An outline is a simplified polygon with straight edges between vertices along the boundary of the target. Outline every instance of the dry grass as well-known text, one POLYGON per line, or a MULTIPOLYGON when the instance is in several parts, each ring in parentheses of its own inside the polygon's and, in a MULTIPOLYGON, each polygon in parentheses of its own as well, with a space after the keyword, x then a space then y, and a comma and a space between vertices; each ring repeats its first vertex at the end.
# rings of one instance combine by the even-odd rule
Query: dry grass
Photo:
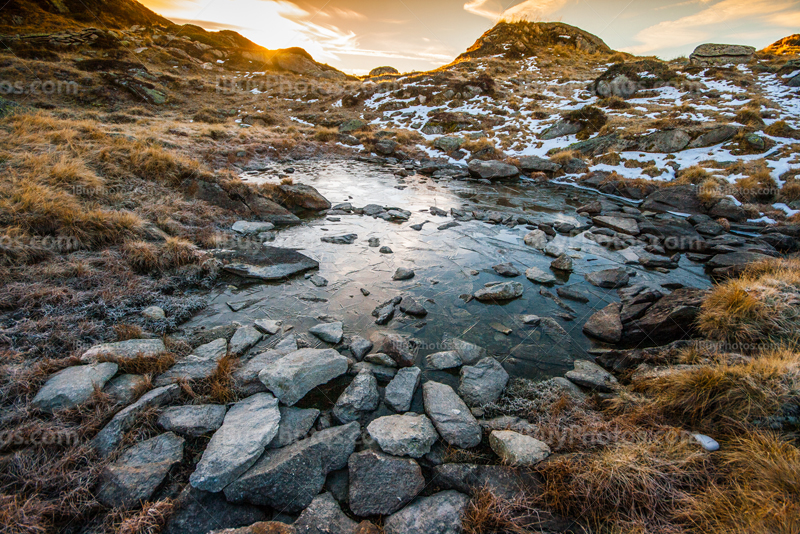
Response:
POLYGON ((736 198, 743 202, 768 202, 773 201, 779 191, 777 184, 767 169, 764 169, 746 178, 740 180, 736 182, 736 198))
POLYGON ((463 519, 462 527, 465 534, 485 534, 501 532, 511 534, 526 534, 530 532, 525 526, 520 524, 520 516, 533 511, 530 505, 530 498, 521 492, 512 500, 499 497, 487 487, 477 491, 473 494, 463 519))
POLYGON ((679 172, 675 181, 675 184, 680 185, 698 185, 703 183, 710 178, 710 175, 706 169, 696 165, 685 169, 679 172))

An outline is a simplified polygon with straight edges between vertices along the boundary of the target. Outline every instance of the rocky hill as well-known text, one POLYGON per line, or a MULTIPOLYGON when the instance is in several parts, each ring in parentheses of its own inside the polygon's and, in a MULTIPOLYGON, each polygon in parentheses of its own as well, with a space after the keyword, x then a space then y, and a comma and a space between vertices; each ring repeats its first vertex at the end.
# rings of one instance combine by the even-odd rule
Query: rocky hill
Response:
POLYGON ((767 53, 778 55, 800 55, 800 34, 793 34, 778 41, 765 48, 763 51, 767 53))
POLYGON ((499 55, 511 60, 534 56, 544 48, 560 45, 591 53, 609 53, 613 52, 599 37, 570 25, 557 22, 537 23, 522 21, 513 23, 501 22, 481 36, 467 51, 459 56, 457 60, 480 58, 499 55))

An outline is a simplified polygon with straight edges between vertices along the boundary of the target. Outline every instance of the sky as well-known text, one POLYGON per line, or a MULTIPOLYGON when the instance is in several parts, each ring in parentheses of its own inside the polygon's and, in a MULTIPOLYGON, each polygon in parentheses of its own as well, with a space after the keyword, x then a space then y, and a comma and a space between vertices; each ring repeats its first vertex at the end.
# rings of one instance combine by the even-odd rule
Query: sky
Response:
POLYGON ((655 55, 665 60, 688 54, 701 43, 745 44, 762 48, 783 37, 800 31, 800 0, 689 0, 683 1, 647 0, 267 0, 139 0, 147 7, 178 23, 190 22, 210 30, 231 29, 270 49, 303 47, 317 60, 352 74, 363 74, 378 66, 393 66, 402 72, 430 69, 449 63, 499 20, 558 21, 573 25, 599 36, 614 49, 641 55, 655 55))

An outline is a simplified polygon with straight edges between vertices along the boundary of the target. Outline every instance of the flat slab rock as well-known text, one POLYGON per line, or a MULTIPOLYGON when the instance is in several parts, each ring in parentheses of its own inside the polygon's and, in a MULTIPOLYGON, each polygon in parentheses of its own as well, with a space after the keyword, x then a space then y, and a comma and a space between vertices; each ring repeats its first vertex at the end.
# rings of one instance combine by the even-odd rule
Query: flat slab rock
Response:
POLYGON ((319 268, 318 262, 294 250, 274 247, 262 247, 256 251, 225 251, 214 254, 217 258, 227 263, 223 267, 226 272, 245 278, 249 278, 267 281, 276 281, 283 280, 300 273, 319 268))
POLYGON ((445 384, 429 381, 423 385, 423 399, 426 413, 433 423, 438 432, 447 443, 460 448, 471 448, 480 444, 482 437, 481 427, 464 402, 451 387, 445 384))
POLYGON ((379 452, 367 450, 351 455, 348 461, 349 473, 349 507, 355 515, 362 517, 391 514, 399 510, 417 496, 425 486, 425 481, 420 468, 416 461, 406 458, 399 458, 379 452))
POLYGON ((449 463, 434 467, 433 476, 438 486, 444 489, 452 489, 471 496, 487 487, 496 495, 501 498, 512 499, 520 494, 521 489, 526 489, 531 493, 536 492, 542 485, 543 480, 526 468, 496 465, 482 465, 458 463, 449 463))
POLYGON ((549 456, 551 451, 548 445, 534 438, 508 430, 496 431, 491 432, 489 438, 489 442, 492 449, 503 461, 504 464, 514 466, 533 466, 540 462, 549 456))
POLYGON ((256 507, 249 505, 239 505, 228 503, 223 495, 200 491, 187 484, 175 500, 175 508, 163 530, 163 534, 207 534, 215 529, 229 529, 248 526, 266 519, 266 514, 256 507))
POLYGON ((491 357, 487 357, 472 366, 466 366, 461 369, 458 393, 468 406, 481 406, 498 400, 502 394, 509 380, 509 375, 498 361, 491 357))
POLYGON ((214 432, 222 425, 226 412, 226 406, 209 404, 210 405, 190 405, 169 407, 163 410, 158 419, 158 425, 168 431, 187 436, 196 437, 214 432))
POLYGON ((388 407, 400 413, 406 412, 410 409, 414 394, 420 382, 421 370, 417 367, 409 367, 398 370, 395 376, 385 388, 384 397, 384 401, 388 407))
POLYGON ((358 524, 345 515, 336 501, 330 493, 324 493, 315 497, 308 507, 304 510, 292 525, 298 534, 353 534, 358 524))
POLYGON ((502 301, 515 299, 521 297, 524 291, 522 284, 518 282, 506 282, 479 289, 474 295, 475 298, 480 301, 502 301))
POLYGON ((110 362, 87 365, 74 366, 65 368, 51 376, 33 399, 31 405, 35 408, 47 413, 51 413, 58 410, 73 408, 86 402, 94 395, 95 389, 102 389, 107 381, 115 375, 118 369, 118 365, 110 362))
POLYGON ((438 434, 429 418, 421 414, 408 413, 404 414, 380 417, 372 421, 367 427, 367 431, 384 452, 397 456, 409 456, 415 458, 419 458, 430 452, 432 446, 438 440, 438 434))
POLYGON ((612 393, 616 388, 618 383, 615 377, 596 364, 592 362, 584 360, 576 360, 574 363, 574 369, 566 373, 566 378, 577 385, 601 392, 612 393))
POLYGON ((461 530, 461 525, 469 500, 468 495, 452 490, 448 490, 426 497, 421 497, 417 499, 403 509, 387 518, 384 524, 384 534, 459 534, 461 530))
POLYGON ((167 351, 162 339, 135 339, 111 343, 105 343, 93 346, 81 356, 82 363, 95 363, 102 360, 130 360, 138 356, 145 357, 152 357, 167 351))
POLYGON ((259 374, 259 379, 283 404, 291 406, 303 398, 309 391, 318 386, 324 384, 348 371, 348 359, 333 349, 301 349, 291 353, 267 366, 259 374))

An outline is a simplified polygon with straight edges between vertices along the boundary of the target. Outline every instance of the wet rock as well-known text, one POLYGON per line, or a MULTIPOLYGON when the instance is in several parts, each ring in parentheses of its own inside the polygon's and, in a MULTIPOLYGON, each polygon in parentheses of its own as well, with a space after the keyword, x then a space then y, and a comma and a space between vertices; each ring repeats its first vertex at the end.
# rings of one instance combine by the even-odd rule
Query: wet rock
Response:
POLYGON ((413 340, 394 333, 385 335, 378 351, 389 356, 401 367, 409 367, 413 365, 416 357, 416 344, 413 340))
POLYGON ((384 524, 384 534, 456 534, 461 532, 461 525, 469 500, 466 495, 452 490, 440 492, 428 497, 420 497, 400 511, 387 518, 384 524))
POLYGON ((398 372, 385 388, 384 401, 388 407, 400 413, 403 413, 409 410, 411 405, 414 394, 420 382, 421 370, 417 367, 407 367, 396 371, 398 372))
POLYGON ((391 254, 394 252, 393 251, 390 247, 386 246, 382 246, 379 250, 380 253, 383 254, 391 254))
POLYGON ((432 381, 423 384, 423 396, 425 411, 434 424, 438 432, 447 443, 460 448, 469 448, 477 446, 481 442, 482 434, 481 427, 466 405, 450 386, 432 381))
POLYGON ((423 317, 427 315, 427 310, 417 301, 414 298, 406 296, 404 297, 399 306, 401 311, 406 314, 418 317, 423 317))
POLYGON ((383 453, 368 450, 352 455, 348 460, 350 485, 349 490, 349 505, 353 513, 358 516, 386 515, 396 512, 416 497, 426 485, 419 464, 412 459, 397 458, 383 453))
POLYGON ((623 325, 620 316, 621 305, 617 303, 612 303, 590 317, 583 327, 583 332, 587 335, 608 343, 617 343, 622 339, 623 329, 623 325))
POLYGON ((263 338, 263 334, 253 326, 245 326, 240 328, 239 328, 231 339, 228 349, 229 353, 233 356, 240 356, 244 354, 252 347, 258 343, 263 338))
POLYGON ((294 250, 274 247, 260 247, 256 252, 245 252, 239 251, 222 253, 215 255, 221 259, 231 261, 222 267, 227 272, 241 277, 266 281, 277 281, 286 279, 301 273, 319 268, 318 262, 294 250))
POLYGON ((123 374, 112 379, 107 382, 102 392, 109 396, 112 401, 118 404, 124 405, 128 405, 134 402, 140 394, 147 389, 149 383, 148 378, 142 375, 128 374, 123 374))
POLYGON ((524 289, 521 283, 517 282, 506 282, 481 289, 474 294, 474 298, 480 301, 500 301, 516 299, 522 296, 524 289))
POLYGON ((603 209, 602 203, 599 201, 594 201, 579 207, 575 210, 579 213, 585 213, 591 215, 596 215, 602 213, 603 209))
POLYGON ((113 360, 118 361, 130 360, 139 357, 147 358, 154 357, 167 351, 162 339, 134 339, 112 343, 105 343, 94 346, 81 355, 81 362, 86 363, 96 363, 99 361, 109 361, 113 360))
POLYGON ((377 381, 374 375, 370 372, 365 370, 360 372, 340 396, 337 400, 333 410, 333 415, 343 424, 358 420, 361 416, 377 409, 380 399, 377 387, 377 381))
POLYGON ((452 221, 441 225, 436 228, 441 231, 460 226, 459 222, 452 221))
POLYGON ((163 530, 163 534, 207 534, 216 529, 229 529, 247 526, 265 519, 267 515, 261 510, 251 505, 237 505, 228 503, 222 495, 201 491, 187 484, 175 501, 174 510, 163 530))
POLYGON ((520 274, 519 270, 514 267, 512 263, 504 263, 493 266, 493 269, 498 275, 511 278, 519 276, 520 274))
POLYGON ((586 274, 585 279, 590 283, 595 286, 607 289, 615 289, 627 286, 630 280, 630 276, 624 268, 615 268, 586 274))
POLYGON ((223 422, 226 412, 225 405, 192 405, 167 407, 158 418, 158 425, 164 429, 185 436, 196 437, 211 433, 219 429, 223 422))
POLYGON ((221 491, 254 464, 266 447, 278 433, 280 418, 277 399, 268 393, 259 393, 237 403, 226 413, 222 426, 214 433, 194 471, 190 477, 191 484, 197 489, 213 492, 221 491))
POLYGON ((528 326, 538 326, 541 322, 541 317, 534 315, 525 315, 521 317, 522 323, 528 326))
POLYGON ((118 412, 100 432, 96 435, 91 444, 101 457, 107 457, 121 443, 125 433, 134 425, 139 414, 149 409, 173 402, 180 395, 180 387, 175 384, 151 390, 143 395, 133 404, 118 412))
POLYGON ((319 409, 304 409, 292 407, 283 407, 282 405, 279 409, 281 415, 278 432, 274 438, 267 447, 269 449, 281 448, 289 445, 305 437, 313 426, 320 414, 319 409))
POLYGON ((353 534, 357 524, 343 513, 339 505, 330 493, 324 493, 315 497, 308 507, 303 511, 293 525, 298 534, 353 534))
POLYGON ((438 438, 438 434, 430 420, 423 414, 406 413, 402 415, 394 415, 377 418, 368 425, 367 430, 370 435, 378 444, 384 452, 398 456, 409 456, 415 458, 419 458, 429 453, 431 448, 438 438))
POLYGON ((704 290, 692 288, 681 288, 659 300, 649 308, 643 317, 628 324, 624 333, 624 339, 628 341, 639 342, 646 340, 651 343, 662 344, 690 337, 694 330, 694 323, 700 312, 700 308, 708 292, 704 290))
POLYGON ((681 186, 666 187, 658 189, 646 197, 640 207, 644 211, 652 211, 660 213, 665 212, 672 212, 692 214, 704 213, 704 207, 697 194, 697 186, 689 185, 679 185, 681 186))
POLYGON ((408 280, 414 277, 415 273, 413 269, 403 267, 399 267, 395 272, 392 279, 398 281, 408 280))
POLYGON ((463 366, 460 375, 460 383, 458 391, 459 396, 470 406, 482 406, 497 401, 504 391, 509 379, 509 375, 498 361, 490 356, 479 361, 473 366, 463 366))
POLYGON ((565 272, 572 272, 573 268, 573 261, 570 257, 565 254, 563 254, 552 262, 550 266, 553 270, 565 272))
POLYGON ((259 233, 271 231, 275 228, 274 224, 267 222, 258 222, 238 221, 230 228, 235 232, 242 235, 258 235, 259 233))
POLYGON ((347 235, 335 236, 323 236, 320 241, 331 244, 348 245, 353 244, 358 238, 357 234, 345 234, 347 235))
POLYGON ((659 268, 674 269, 678 267, 678 263, 669 257, 657 255, 642 251, 642 252, 637 253, 639 264, 647 268, 654 269, 659 268))
POLYGON ((343 323, 339 321, 340 322, 322 323, 317 325, 309 329, 309 333, 313 334, 321 340, 328 343, 337 344, 341 342, 343 337, 343 323))
POLYGON ((108 380, 115 375, 118 369, 118 364, 108 362, 68 367, 52 375, 31 402, 31 406, 44 412, 50 413, 60 410, 74 408, 86 402, 94 395, 95 389, 102 389, 108 380))
POLYGON ((481 347, 458 338, 448 338, 444 340, 448 347, 458 353, 463 363, 467 365, 473 365, 478 361, 486 357, 488 353, 485 348, 481 347))
POLYGON ((548 445, 531 437, 512 431, 491 431, 489 438, 489 442, 492 449, 503 461, 505 464, 513 466, 532 466, 540 462, 549 456, 551 452, 548 445))
POLYGON ((471 174, 482 179, 491 180, 500 180, 513 178, 519 175, 519 170, 515 166, 504 163, 500 161, 485 161, 477 159, 473 159, 469 163, 468 167, 471 174))
POLYGON ((270 335, 274 335, 281 331, 282 321, 278 321, 266 319, 259 319, 254 322, 254 326, 262 332, 262 333, 270 335))
POLYGON ((574 369, 566 373, 566 378, 576 384, 580 386, 601 392, 610 393, 616 389, 618 382, 612 375, 597 365, 589 361, 583 360, 576 360, 574 363, 574 369))
POLYGON ((266 367, 259 374, 259 380, 285 405, 293 405, 305 396, 310 390, 331 380, 347 372, 348 368, 348 362, 346 358, 333 349, 301 349, 287 355, 266 367))
POLYGON ((350 340, 350 350, 357 361, 363 360, 366 355, 372 350, 373 346, 372 342, 358 335, 353 335, 350 340))
POLYGON ((346 466, 349 457, 355 449, 356 441, 360 435, 360 428, 357 421, 349 424, 326 429, 286 447, 267 451, 252 467, 237 480, 225 488, 225 494, 228 500, 234 502, 247 502, 258 505, 271 507, 289 513, 294 513, 307 508, 323 487, 328 473, 346 466))
POLYGON ((592 222, 596 225, 602 227, 609 228, 615 231, 629 235, 636 236, 640 234, 640 230, 636 220, 632 218, 611 216, 597 216, 592 218, 592 222))
POLYGON ((753 58, 755 51, 754 47, 739 45, 709 44, 702 44, 697 47, 690 56, 690 62, 697 65, 706 66, 713 66, 733 64, 743 64, 747 63, 753 58))
POLYGON ((169 432, 137 444, 124 452, 119 459, 105 468, 100 477, 100 486, 97 492, 97 499, 106 506, 118 508, 131 509, 150 498, 166 477, 171 467, 182 460, 184 440, 173 433, 169 432))
POLYGON ((433 476, 438 486, 444 489, 452 489, 468 495, 472 495, 486 488, 501 499, 513 499, 519 496, 521 491, 531 494, 535 494, 537 489, 542 485, 541 479, 527 470, 522 468, 496 465, 479 465, 463 463, 451 463, 437 466, 433 469, 433 476))
POLYGON ((531 267, 525 271, 526 278, 532 282, 542 284, 554 284, 557 280, 553 274, 542 270, 536 267, 531 267))
POLYGON ((588 303, 590 299, 584 294, 584 291, 577 287, 567 286, 563 286, 556 289, 556 293, 561 297, 565 299, 583 303, 588 303))
POLYGON ((326 287, 328 284, 328 280, 316 274, 313 275, 309 277, 309 281, 311 281, 314 286, 319 287, 326 287))
POLYGON ((547 235, 541 230, 537 229, 532 231, 525 235, 523 240, 526 245, 542 250, 546 247, 547 243, 547 235))

